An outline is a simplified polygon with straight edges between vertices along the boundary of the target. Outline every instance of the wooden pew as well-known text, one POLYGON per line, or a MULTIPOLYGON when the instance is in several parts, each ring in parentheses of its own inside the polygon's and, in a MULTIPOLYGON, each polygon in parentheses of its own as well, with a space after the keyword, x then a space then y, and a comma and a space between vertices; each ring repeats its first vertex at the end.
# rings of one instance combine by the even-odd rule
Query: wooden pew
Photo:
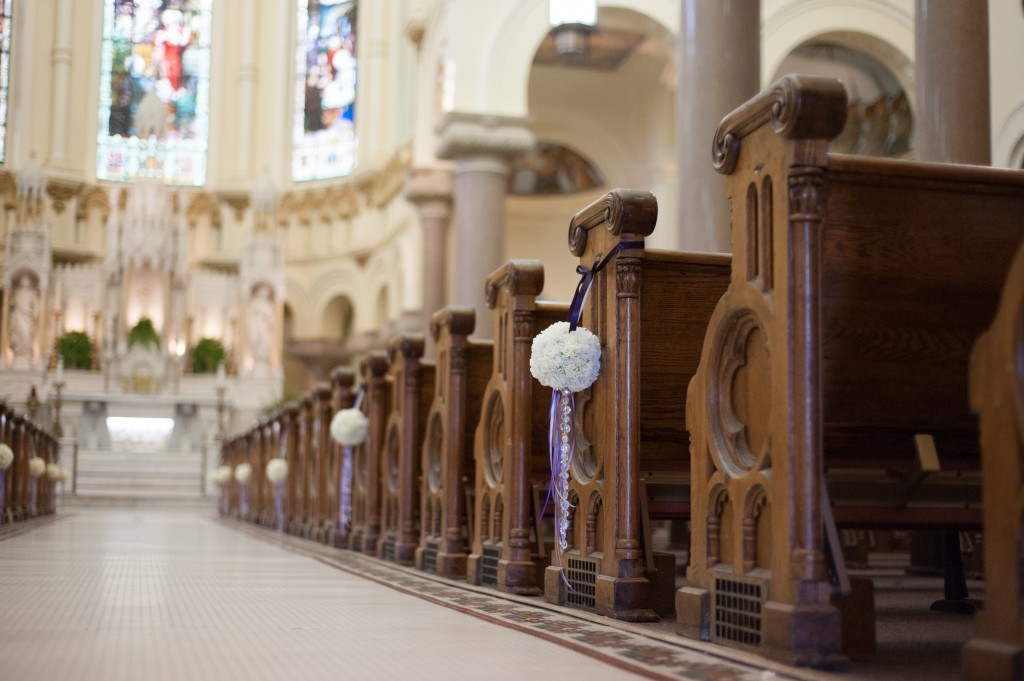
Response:
POLYGON ((530 374, 529 362, 532 340, 538 331, 567 318, 568 304, 536 301, 544 285, 543 266, 537 260, 512 260, 491 274, 486 285, 488 307, 492 310, 493 355, 491 376, 480 403, 480 412, 474 438, 474 522, 471 528, 472 548, 467 564, 467 580, 474 584, 492 586, 509 593, 541 595, 543 581, 542 572, 549 562, 549 556, 544 550, 544 531, 537 522, 541 509, 533 507, 533 485, 546 485, 550 475, 547 447, 547 417, 551 392, 536 385, 530 374))
POLYGON ((249 485, 249 500, 251 508, 251 521, 256 524, 270 526, 273 522, 273 491, 266 477, 266 466, 272 456, 275 456, 272 444, 275 420, 279 417, 279 409, 259 420, 255 428, 251 453, 251 461, 253 468, 252 478, 249 485))
POLYGON ((653 232, 657 215, 657 201, 647 192, 616 189, 573 216, 569 231, 569 248, 588 269, 618 246, 618 256, 594 278, 580 323, 597 335, 602 347, 601 372, 594 386, 576 396, 578 426, 569 486, 571 508, 569 546, 560 566, 554 557, 544 576, 546 600, 627 620, 652 620, 672 613, 675 584, 674 556, 653 553, 643 525, 639 494, 641 474, 650 482, 665 474, 678 478, 689 470, 688 439, 685 429, 685 388, 697 367, 708 319, 729 281, 729 258, 719 255, 645 250, 643 239, 653 232))
POLYGON ((423 334, 402 334, 391 339, 388 348, 388 379, 391 383, 392 398, 381 456, 381 505, 382 521, 381 538, 378 554, 382 558, 406 565, 413 565, 419 541, 419 509, 418 505, 419 475, 418 465, 423 427, 431 401, 435 376, 434 365, 422 361, 425 345, 423 334))
POLYGON ((333 414, 331 407, 332 388, 328 382, 319 382, 310 394, 308 438, 309 458, 307 483, 309 491, 307 514, 310 520, 306 536, 319 542, 325 541, 326 534, 331 522, 331 513, 327 504, 330 484, 331 458, 331 441, 329 431, 330 418, 333 414))
POLYGON ((681 634, 754 650, 798 664, 842 664, 840 614, 833 605, 825 535, 831 497, 837 524, 867 527, 976 526, 979 521, 977 486, 963 485, 964 471, 977 470, 976 424, 967 407, 967 360, 972 342, 991 320, 1009 262, 1024 230, 1024 173, 827 154, 826 143, 844 127, 846 94, 837 80, 787 76, 724 119, 715 137, 715 164, 727 177, 732 206, 733 277, 709 324, 699 371, 688 391, 687 420, 692 442, 692 540, 687 585, 676 597, 681 634))
POLYGON ((288 465, 288 473, 282 485, 283 503, 283 513, 285 518, 284 529, 290 533, 297 533, 302 524, 304 483, 302 474, 300 444, 301 440, 299 423, 301 410, 300 403, 292 400, 282 408, 280 419, 281 425, 281 455, 288 465))
POLYGON ((471 488, 466 477, 474 468, 473 435, 479 419, 484 389, 491 375, 493 343, 489 341, 471 341, 468 337, 475 329, 475 311, 471 308, 447 307, 432 315, 431 333, 436 345, 436 375, 433 398, 426 421, 420 460, 420 511, 421 527, 419 545, 415 553, 416 568, 448 577, 466 576, 468 537, 466 491, 471 488))
POLYGON ((970 401, 972 410, 979 415, 984 492, 985 606, 976 616, 974 635, 963 650, 963 673, 967 681, 989 681, 1019 679, 1024 672, 1024 580, 1021 573, 1024 496, 1024 380, 1024 246, 1022 242, 1005 283, 997 313, 991 326, 975 345, 970 362, 970 401))
POLYGON ((377 554, 381 530, 381 462, 388 416, 390 412, 393 390, 388 378, 388 359, 386 353, 372 350, 360 363, 360 373, 366 392, 361 408, 368 418, 368 432, 366 442, 353 449, 354 465, 352 492, 352 518, 347 547, 355 551, 373 555, 377 554))
MULTIPOLYGON (((14 516, 13 480, 14 476, 14 461, 4 473, 3 494, 3 502, 0 506, 0 523, 6 523, 13 522, 14 516)), ((11 448, 16 460, 17 454, 13 444, 13 429, 12 425, 13 413, 4 403, 0 403, 0 442, 11 448)))
POLYGON ((338 367, 332 372, 330 384, 331 394, 328 413, 326 417, 329 459, 325 467, 326 482, 325 492, 321 498, 322 504, 321 512, 326 521, 324 540, 327 544, 337 547, 347 546, 348 536, 348 528, 339 526, 340 482, 343 452, 343 447, 330 439, 329 427, 334 415, 339 411, 353 407, 357 394, 355 387, 355 372, 349 367, 338 367))

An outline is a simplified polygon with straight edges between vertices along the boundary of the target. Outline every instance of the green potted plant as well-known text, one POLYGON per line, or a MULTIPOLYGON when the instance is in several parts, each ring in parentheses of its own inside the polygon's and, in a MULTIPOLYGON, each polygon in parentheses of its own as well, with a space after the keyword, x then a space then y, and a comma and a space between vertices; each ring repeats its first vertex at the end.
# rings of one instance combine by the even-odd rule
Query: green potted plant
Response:
POLYGON ((137 344, 145 348, 160 349, 160 339, 150 319, 143 317, 129 330, 127 339, 129 349, 137 344))
POLYGON ((71 331, 59 336, 57 343, 58 354, 63 358, 65 367, 71 369, 90 369, 93 349, 91 340, 88 335, 80 331, 71 331))
POLYGON ((218 366, 224 359, 226 354, 224 346, 219 340, 211 338, 202 338, 192 350, 192 367, 193 373, 199 374, 204 373, 212 373, 216 371, 218 366))

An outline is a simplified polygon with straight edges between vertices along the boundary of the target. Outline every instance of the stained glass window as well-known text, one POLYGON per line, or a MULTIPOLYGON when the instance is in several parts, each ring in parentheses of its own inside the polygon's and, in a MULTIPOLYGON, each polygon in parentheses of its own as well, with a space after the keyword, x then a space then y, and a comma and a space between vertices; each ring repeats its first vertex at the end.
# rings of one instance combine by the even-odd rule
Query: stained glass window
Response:
POLYGON ((6 162, 6 127, 8 111, 8 98, 11 45, 12 13, 13 0, 3 0, 0 18, 0 66, 0 163, 6 162))
POLYGON ((210 35, 212 0, 104 0, 102 64, 97 152, 97 178, 105 180, 130 181, 142 175, 156 176, 171 184, 202 185, 205 181, 209 118, 210 35))
POLYGON ((297 0, 298 11, 297 24, 298 29, 295 88, 295 114, 293 130, 292 180, 299 181, 351 175, 355 167, 357 144, 354 115, 358 69, 356 59, 356 0, 297 0))

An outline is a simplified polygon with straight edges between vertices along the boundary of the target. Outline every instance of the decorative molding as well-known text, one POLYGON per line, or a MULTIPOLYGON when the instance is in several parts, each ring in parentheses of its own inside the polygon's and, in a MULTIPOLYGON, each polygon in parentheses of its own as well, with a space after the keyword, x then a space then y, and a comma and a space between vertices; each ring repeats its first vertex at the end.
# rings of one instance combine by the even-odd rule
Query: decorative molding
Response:
POLYGON ((82 200, 79 203, 76 218, 82 220, 87 219, 89 212, 96 210, 101 211, 104 222, 109 218, 112 209, 109 193, 97 184, 85 190, 82 200))
POLYGON ((205 215, 209 216, 213 225, 220 226, 220 216, 218 206, 208 193, 197 193, 192 195, 191 199, 188 203, 186 210, 186 218, 190 227, 195 228, 200 216, 205 215))
POLYGON ((67 202, 79 194, 85 186, 83 182, 71 182, 55 180, 50 180, 47 184, 47 195, 51 197, 54 211, 58 215, 62 214, 66 206, 67 202))
POLYGON ((453 345, 450 349, 450 368, 452 373, 461 374, 465 374, 468 369, 468 348, 463 345, 453 345))
POLYGON ((619 259, 616 265, 617 298, 638 298, 640 294, 641 282, 641 265, 638 259, 633 259, 625 260, 619 259))
POLYGON ((234 211, 234 217, 236 221, 241 221, 250 205, 250 197, 248 193, 235 193, 222 193, 217 197, 223 202, 228 204, 234 211))
POLYGON ((824 193, 823 178, 824 171, 821 167, 808 166, 795 169, 789 176, 788 181, 789 185, 788 189, 789 211, 791 221, 820 221, 823 216, 824 193))
POLYGON ((516 342, 532 342, 534 335, 535 323, 534 325, 535 318, 533 313, 529 311, 522 311, 518 310, 513 313, 513 340, 516 342))
POLYGON ((787 75, 725 117, 716 131, 712 151, 713 165, 718 172, 728 175, 732 173, 738 160, 741 140, 769 121, 776 134, 788 139, 820 139, 827 142, 839 135, 845 125, 847 114, 847 95, 844 87, 838 79, 803 75, 787 75))

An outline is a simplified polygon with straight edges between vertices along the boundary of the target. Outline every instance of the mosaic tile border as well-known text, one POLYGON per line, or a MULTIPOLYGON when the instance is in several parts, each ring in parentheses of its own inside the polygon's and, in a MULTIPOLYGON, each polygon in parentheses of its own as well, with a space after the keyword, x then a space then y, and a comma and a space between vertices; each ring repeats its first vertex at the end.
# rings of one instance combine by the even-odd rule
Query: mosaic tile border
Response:
POLYGON ((746 660, 727 659, 726 655, 746 656, 729 650, 700 650, 711 645, 680 638, 675 643, 651 633, 637 631, 638 626, 548 604, 540 599, 512 595, 425 573, 368 556, 335 548, 249 524, 217 518, 223 524, 348 573, 490 622, 536 636, 619 668, 659 681, 783 681, 832 679, 837 678, 809 670, 786 668, 753 655, 746 660))

